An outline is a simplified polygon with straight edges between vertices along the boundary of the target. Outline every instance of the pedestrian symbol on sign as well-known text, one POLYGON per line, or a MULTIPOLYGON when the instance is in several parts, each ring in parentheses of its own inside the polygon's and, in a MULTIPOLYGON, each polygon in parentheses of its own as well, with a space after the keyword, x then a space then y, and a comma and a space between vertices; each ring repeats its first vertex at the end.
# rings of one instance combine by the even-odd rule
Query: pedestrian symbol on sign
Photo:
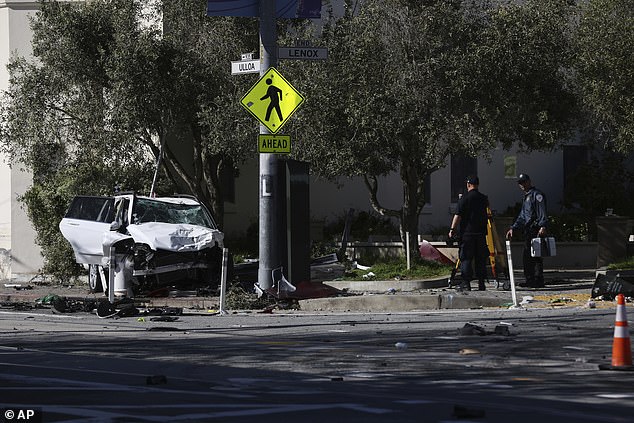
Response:
POLYGON ((273 83, 272 78, 267 78, 266 83, 269 87, 265 96, 264 96, 259 100, 264 100, 268 98, 271 101, 267 109, 266 114, 265 121, 269 122, 270 118, 271 112, 274 108, 280 121, 284 120, 283 119, 279 104, 283 97, 282 94, 282 90, 271 84, 273 83))
POLYGON ((297 108, 303 103, 304 99, 302 95, 274 68, 269 68, 268 70, 244 96, 241 100, 241 104, 272 133, 276 133, 288 120, 297 108))

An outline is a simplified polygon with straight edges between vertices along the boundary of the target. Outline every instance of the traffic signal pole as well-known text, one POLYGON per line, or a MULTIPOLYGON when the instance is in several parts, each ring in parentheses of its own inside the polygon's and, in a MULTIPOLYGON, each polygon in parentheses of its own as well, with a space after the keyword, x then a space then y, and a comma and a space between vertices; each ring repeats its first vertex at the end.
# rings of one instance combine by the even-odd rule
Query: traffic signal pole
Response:
MULTIPOLYGON (((270 289, 273 285, 272 270, 281 265, 281 253, 282 249, 280 244, 281 214, 285 211, 280 208, 281 194, 278 187, 278 159, 276 154, 262 153, 259 159, 259 254, 258 283, 260 289, 265 290, 270 289)), ((260 0, 259 4, 260 10, 259 28, 260 34, 260 57, 261 63, 260 76, 264 75, 270 67, 276 67, 278 59, 277 54, 276 7, 276 2, 271 0, 260 0)), ((260 123, 260 134, 270 134, 270 130, 260 123)))

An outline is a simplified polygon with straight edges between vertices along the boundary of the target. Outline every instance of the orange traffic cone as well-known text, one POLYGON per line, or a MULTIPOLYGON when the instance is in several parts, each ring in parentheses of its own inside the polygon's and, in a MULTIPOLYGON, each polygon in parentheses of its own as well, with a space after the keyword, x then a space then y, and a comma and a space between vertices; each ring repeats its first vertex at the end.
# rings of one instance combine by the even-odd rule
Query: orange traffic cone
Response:
POLYGON ((603 369, 618 370, 634 370, 632 363, 631 343, 629 334, 628 323, 626 313, 625 299, 623 294, 617 294, 617 306, 613 345, 611 366, 599 366, 603 369))

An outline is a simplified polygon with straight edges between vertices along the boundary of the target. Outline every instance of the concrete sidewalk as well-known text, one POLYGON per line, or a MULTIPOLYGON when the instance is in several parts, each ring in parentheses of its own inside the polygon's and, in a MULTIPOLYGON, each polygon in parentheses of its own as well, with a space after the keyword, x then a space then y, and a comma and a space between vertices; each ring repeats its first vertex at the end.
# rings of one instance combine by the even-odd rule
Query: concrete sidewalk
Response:
MULTIPOLYGON (((361 312, 374 311, 380 312, 455 309, 469 309, 509 307, 514 304, 512 291, 501 290, 501 283, 487 282, 487 291, 478 291, 458 292, 447 287, 447 277, 429 280, 419 281, 327 281, 323 282, 353 295, 345 297, 310 299, 300 301, 301 309, 307 311, 357 311, 361 312)), ((546 287, 539 289, 516 287, 515 300, 524 307, 537 307, 586 306, 590 297, 592 287, 596 278, 594 269, 587 270, 555 271, 545 271, 546 287)), ((516 284, 525 282, 521 271, 514 274, 516 284)), ((472 281, 472 288, 477 288, 477 283, 472 281)))
MULTIPOLYGON (((472 309, 508 307, 514 304, 512 292, 499 289, 494 282, 488 282, 486 291, 458 292, 454 289, 447 288, 447 277, 427 280, 359 281, 314 281, 340 289, 341 295, 325 298, 299 299, 299 311, 314 312, 400 312, 451 309, 472 309)), ((542 289, 516 287, 516 301, 526 308, 537 307, 573 307, 586 306, 596 277, 594 269, 567 271, 549 271, 545 273, 546 287, 542 289)), ((56 295, 70 299, 85 300, 98 300, 104 298, 103 294, 90 294, 86 284, 68 285, 50 285, 31 283, 14 284, 4 281, 0 286, 0 303, 6 306, 13 304, 33 305, 50 295, 56 295)), ((214 296, 195 296, 191 291, 172 291, 169 297, 145 298, 135 298, 135 302, 144 307, 174 307, 196 310, 217 310, 219 306, 219 298, 214 296)), ((515 276, 516 285, 524 281, 520 271, 515 276)), ((471 286, 478 287, 475 281, 471 286)), ((614 304, 609 302, 610 308, 614 304)))

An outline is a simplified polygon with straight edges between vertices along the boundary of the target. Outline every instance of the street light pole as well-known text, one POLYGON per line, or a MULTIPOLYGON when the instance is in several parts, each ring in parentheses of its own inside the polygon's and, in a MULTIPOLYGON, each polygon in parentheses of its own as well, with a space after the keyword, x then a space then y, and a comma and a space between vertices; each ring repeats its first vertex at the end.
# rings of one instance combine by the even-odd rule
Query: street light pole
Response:
MULTIPOLYGON (((281 211, 279 205, 281 193, 278 188, 278 159, 276 154, 262 153, 259 159, 259 254, 258 283, 261 290, 269 289, 273 286, 272 275, 272 270, 281 265, 280 253, 282 249, 280 243, 281 211)), ((270 67, 277 67, 276 2, 271 0, 260 0, 260 17, 259 21, 260 41, 260 57, 261 63, 260 76, 264 75, 270 67)), ((260 124, 260 134, 270 134, 270 132, 264 125, 260 124)))

